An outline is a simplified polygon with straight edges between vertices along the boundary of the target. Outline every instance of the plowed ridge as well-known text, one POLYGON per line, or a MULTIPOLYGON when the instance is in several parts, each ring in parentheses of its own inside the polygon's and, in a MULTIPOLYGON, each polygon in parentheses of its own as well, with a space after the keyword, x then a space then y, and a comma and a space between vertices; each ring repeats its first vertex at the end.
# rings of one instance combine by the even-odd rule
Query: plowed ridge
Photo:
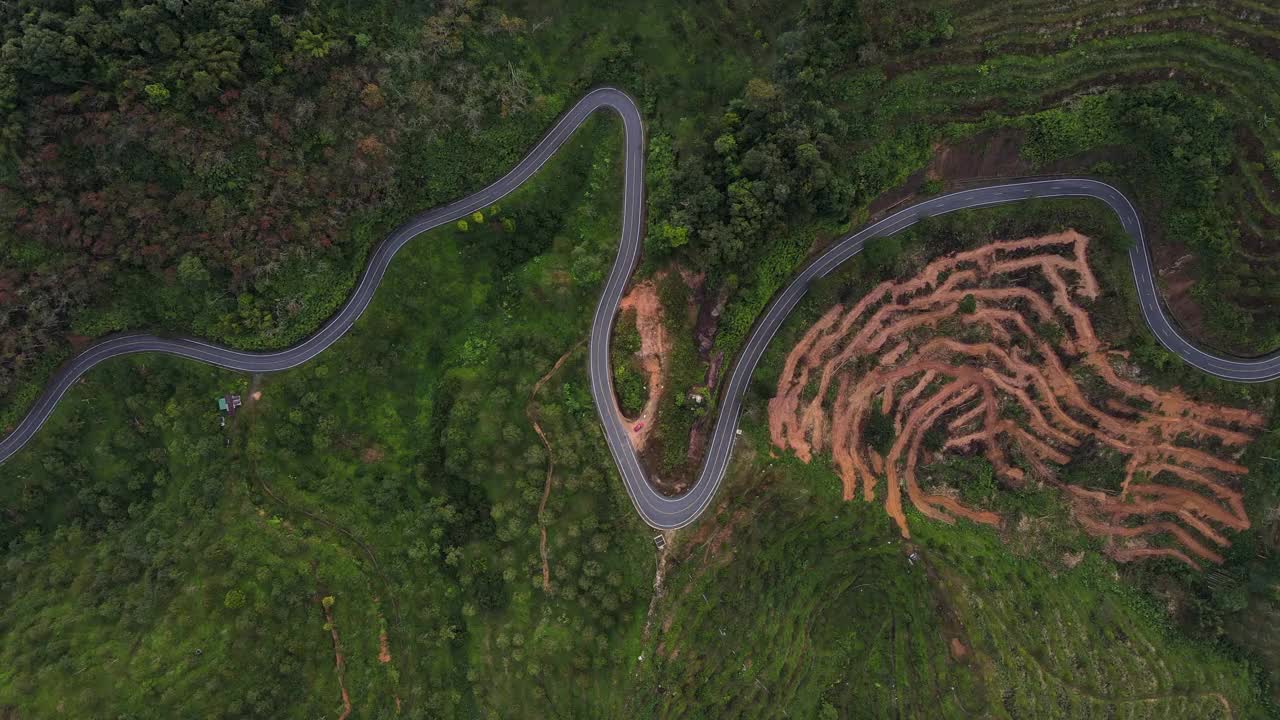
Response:
POLYGON ((949 522, 959 518, 995 526, 1003 521, 996 512, 963 504, 952 490, 922 488, 917 468, 947 453, 983 453, 1004 485, 1015 489, 1035 480, 1060 486, 1086 531, 1108 538, 1109 551, 1118 560, 1168 556, 1198 568, 1201 561, 1219 562, 1230 532, 1249 528, 1238 480, 1247 470, 1229 457, 1253 439, 1264 421, 1256 412, 1193 402, 1178 391, 1160 391, 1129 380, 1121 356, 1102 345, 1081 302, 1098 298, 1100 288, 1087 260, 1088 238, 1074 231, 1055 235, 994 243, 932 262, 913 279, 881 283, 853 307, 834 306, 808 330, 788 356, 769 413, 771 440, 808 461, 814 452, 829 449, 842 481, 845 499, 875 500, 878 493, 904 536, 910 536, 901 493, 925 516, 949 522), (1089 438, 1127 458, 1122 488, 1115 492, 1062 483, 1057 472, 1089 438), (892 420, 892 441, 881 455, 868 439, 868 424, 873 412, 892 420))

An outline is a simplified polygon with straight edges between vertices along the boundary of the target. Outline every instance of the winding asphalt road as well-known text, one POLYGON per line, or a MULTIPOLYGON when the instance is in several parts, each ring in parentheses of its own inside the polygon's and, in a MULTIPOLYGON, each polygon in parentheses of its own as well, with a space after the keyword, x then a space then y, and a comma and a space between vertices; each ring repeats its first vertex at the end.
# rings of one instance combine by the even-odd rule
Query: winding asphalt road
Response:
POLYGON ((733 448, 743 395, 765 348, 812 284, 861 251, 868 239, 894 234, 925 218, 959 210, 1010 203, 1032 198, 1085 197, 1103 201, 1115 212, 1134 242, 1129 254, 1143 316, 1161 344, 1193 366, 1218 377, 1238 382, 1262 382, 1280 377, 1280 352, 1256 359, 1231 359, 1204 352, 1182 337, 1161 308, 1147 245, 1136 209, 1120 191, 1095 179, 1071 178, 1005 183, 944 194, 907 207, 838 240, 809 264, 776 296, 756 323, 722 392, 719 415, 700 476, 688 493, 668 498, 649 485, 616 409, 609 358, 610 338, 618 304, 638 261, 642 238, 645 135, 641 115, 634 101, 619 89, 601 88, 587 94, 563 116, 525 158, 495 183, 459 201, 422 213, 396 229, 376 248, 364 273, 346 304, 316 333, 293 347, 273 352, 244 352, 188 338, 168 338, 142 334, 117 335, 90 346, 57 371, 26 417, 0 444, 0 464, 24 446, 45 422, 68 389, 91 368, 108 359, 143 352, 159 352, 248 373, 283 371, 311 360, 343 336, 365 311, 396 253, 418 235, 467 216, 498 201, 532 177, 585 120, 599 109, 610 109, 622 117, 625 131, 625 169, 622 231, 618 253, 595 311, 590 337, 589 366, 593 397, 611 452, 636 510, 651 527, 674 530, 693 522, 709 504, 725 474, 733 448))

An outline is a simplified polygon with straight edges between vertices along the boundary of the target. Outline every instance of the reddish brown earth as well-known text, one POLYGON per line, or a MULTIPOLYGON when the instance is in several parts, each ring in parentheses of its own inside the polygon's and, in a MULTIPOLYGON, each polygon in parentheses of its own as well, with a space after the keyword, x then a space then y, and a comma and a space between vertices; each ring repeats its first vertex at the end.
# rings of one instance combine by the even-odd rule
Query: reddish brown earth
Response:
POLYGON ((318 594, 316 598, 321 599, 321 604, 331 635, 334 647, 335 661, 343 706, 343 711, 337 720, 347 720, 352 710, 352 705, 348 691, 345 686, 345 657, 342 651, 337 627, 331 607, 325 605, 318 594))
POLYGON ((1207 333, 1204 321, 1204 311, 1191 293, 1199 279, 1199 265, 1195 257, 1185 245, 1165 238, 1151 244, 1153 263, 1157 269, 1158 287, 1165 304, 1174 319, 1194 337, 1205 337, 1207 333))
POLYGON ((916 199, 925 181, 946 178, 949 186, 990 178, 1027 176, 1034 172, 1030 164, 1021 157, 1020 150, 1024 143, 1024 131, 1013 127, 982 132, 958 142, 934 145, 932 157, 925 168, 914 173, 901 185, 879 196, 868 207, 872 217, 916 199))
POLYGON ((647 280, 635 285, 620 302, 619 309, 620 314, 630 310, 635 312, 635 323, 641 339, 639 357, 643 369, 648 375, 648 398, 644 408, 638 417, 627 418, 617 411, 626 428, 633 446, 638 453, 643 450, 652 431, 662 393, 667 361, 671 346, 663 321, 662 309, 655 282, 647 280), (639 431, 633 428, 639 423, 644 423, 639 431))
POLYGON ((379 662, 384 663, 382 664, 390 663, 392 659, 389 646, 389 637, 386 631, 381 631, 379 638, 379 644, 380 648, 378 658, 379 662))
POLYGON ((1097 298, 1100 289, 1087 260, 1088 238, 1071 230, 1057 235, 994 243, 932 262, 913 279, 881 283, 853 307, 834 306, 808 330, 788 356, 769 413, 772 441, 808 462, 814 452, 829 448, 843 483, 845 498, 872 501, 880 491, 887 512, 909 538, 901 493, 925 516, 948 522, 958 517, 993 526, 1003 522, 997 513, 960 502, 954 488, 921 488, 916 469, 942 453, 983 453, 1008 488, 1043 481, 1060 487, 1085 531, 1108 538, 1109 552, 1120 561, 1156 556, 1175 558, 1197 568, 1200 561, 1221 562, 1220 549, 1230 544, 1227 533, 1249 528, 1238 479, 1247 470, 1229 457, 1250 442, 1264 420, 1250 411, 1195 402, 1176 390, 1161 391, 1134 382, 1122 356, 1101 344, 1080 301, 1097 298), (1061 483, 1055 472, 1088 437, 1128 458, 1123 486, 1116 494, 1061 483), (896 435, 883 457, 865 441, 867 422, 873 408, 890 418, 896 435), (923 446, 930 430, 942 433, 936 453, 923 446), (976 311, 962 314, 959 305, 969 295, 976 301, 976 311), (1051 325, 1062 329, 1056 340, 1042 329, 1051 325))
POLYGON ((547 468, 543 491, 538 510, 540 537, 540 554, 542 563, 543 591, 550 591, 551 587, 546 525, 542 518, 551 492, 554 473, 554 461, 552 448, 544 431, 537 419, 536 395, 539 391, 585 341, 579 341, 559 358, 550 370, 537 381, 531 390, 529 402, 526 406, 526 414, 547 452, 547 468))

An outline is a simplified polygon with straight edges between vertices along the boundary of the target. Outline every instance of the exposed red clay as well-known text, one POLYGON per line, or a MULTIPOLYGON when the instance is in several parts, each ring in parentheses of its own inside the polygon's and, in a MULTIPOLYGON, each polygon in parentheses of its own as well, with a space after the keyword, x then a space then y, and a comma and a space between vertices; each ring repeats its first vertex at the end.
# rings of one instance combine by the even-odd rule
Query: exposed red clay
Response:
POLYGON ((379 644, 380 648, 378 658, 379 662, 384 663, 382 664, 390 663, 392 659, 389 646, 389 638, 386 631, 381 631, 379 638, 379 644))
POLYGON ((537 419, 536 400, 537 393, 564 364, 569 358, 585 341, 579 341, 559 358, 550 370, 535 383, 530 393, 530 399, 526 406, 526 414, 547 452, 547 469, 545 477, 543 493, 539 505, 538 512, 540 536, 539 550, 542 563, 542 578, 544 591, 551 591, 551 583, 547 542, 547 531, 543 516, 550 496, 554 474, 554 463, 553 450, 545 433, 537 419))
POLYGON ((1098 298, 1100 288, 1087 260, 1088 238, 1074 232, 995 243, 933 261, 911 280, 883 282, 852 307, 835 306, 814 323, 786 359, 775 397, 768 403, 772 442, 808 462, 814 452, 829 448, 849 500, 859 493, 868 502, 881 490, 886 511, 909 538, 901 493, 925 516, 948 522, 958 517, 985 524, 1001 525, 999 514, 959 502, 953 488, 927 491, 918 484, 917 467, 935 455, 924 448, 926 432, 942 431, 941 452, 982 452, 1006 487, 1019 487, 1034 479, 1060 486, 1085 530, 1108 539, 1108 552, 1119 561, 1168 556, 1199 568, 1199 561, 1221 562, 1220 549, 1231 544, 1226 534, 1249 527, 1237 478, 1247 469, 1228 458, 1254 438, 1264 420, 1252 411, 1194 402, 1177 390, 1161 391, 1126 379, 1116 366, 1126 359, 1099 342, 1087 312, 1076 300, 1098 298), (1128 458, 1123 484, 1118 494, 1064 484, 1057 480, 1054 466, 1063 465, 1088 437, 1128 458), (872 408, 891 418, 896 436, 882 457, 864 437, 872 408), (1149 546, 1157 538, 1170 538, 1177 547, 1149 546), (959 310, 967 296, 977 303, 973 313, 959 310))
POLYGON ((321 599, 322 608, 331 634, 334 649, 336 670, 342 698, 343 710, 338 720, 347 720, 352 710, 352 705, 348 691, 345 685, 345 657, 342 651, 337 627, 331 607, 324 604, 321 599))
POLYGON ((640 361, 648 377, 648 396, 646 404, 639 416, 635 418, 627 418, 618 412, 627 431, 634 449, 638 452, 642 451, 653 428, 657 410, 662 393, 667 361, 671 346, 663 321, 662 310, 655 282, 647 280, 635 285, 619 303, 619 314, 634 309, 636 326, 641 339, 640 361))

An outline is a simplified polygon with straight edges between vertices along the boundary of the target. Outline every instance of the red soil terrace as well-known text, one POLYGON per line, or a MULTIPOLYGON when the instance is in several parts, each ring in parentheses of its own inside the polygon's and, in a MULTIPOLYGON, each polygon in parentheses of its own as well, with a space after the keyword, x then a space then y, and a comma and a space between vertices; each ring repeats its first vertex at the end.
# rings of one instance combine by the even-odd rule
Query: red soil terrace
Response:
POLYGON ((920 487, 916 469, 935 455, 923 446, 926 433, 937 427, 947 438, 935 453, 983 453, 1008 488, 1038 480, 1060 487, 1085 531, 1108 538, 1109 553, 1119 561, 1168 556, 1199 568, 1198 561, 1222 562, 1218 550, 1230 544, 1225 533, 1249 528, 1238 479, 1247 469, 1231 459, 1262 426, 1262 417, 1246 410, 1194 402, 1178 391, 1162 391, 1131 381, 1121 354, 1102 346, 1079 299, 1096 299, 1100 289, 1087 261, 1088 238, 1070 230, 1056 235, 995 243, 934 261, 913 279, 881 283, 852 308, 836 305, 811 327, 788 356, 769 413, 772 441, 808 462, 813 452, 829 449, 842 480, 845 498, 873 501, 882 477, 884 507, 906 537, 909 533, 901 493, 925 516, 949 522, 958 517, 989 525, 1001 525, 999 514, 959 502, 953 489, 920 487), (1063 483, 1054 473, 1088 437, 1128 458, 1123 485, 1117 494, 1063 483), (872 408, 891 418, 896 437, 883 457, 864 438, 872 408), (963 313, 961 303, 971 296, 976 309, 963 313))

